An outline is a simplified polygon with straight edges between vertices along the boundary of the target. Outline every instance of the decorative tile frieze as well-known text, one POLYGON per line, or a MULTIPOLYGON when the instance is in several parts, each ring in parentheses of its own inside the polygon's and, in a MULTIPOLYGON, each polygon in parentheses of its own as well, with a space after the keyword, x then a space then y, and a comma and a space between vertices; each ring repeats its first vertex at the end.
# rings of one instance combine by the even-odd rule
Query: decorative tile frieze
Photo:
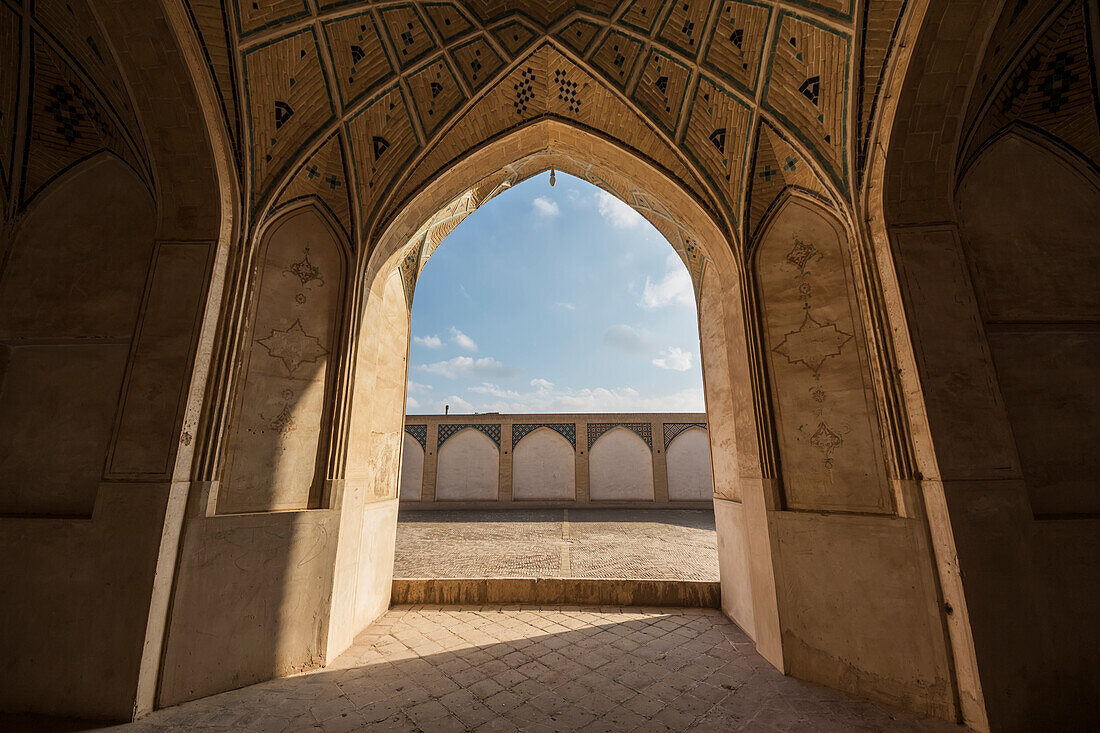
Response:
POLYGON ((512 426, 512 444, 513 450, 523 437, 540 428, 546 428, 557 432, 567 439, 574 448, 576 448, 576 428, 575 424, 569 423, 563 423, 559 424, 516 424, 512 426))
POLYGON ((699 428, 703 430, 707 430, 707 423, 703 422, 696 422, 692 423, 663 423, 663 430, 664 447, 666 451, 671 443, 677 436, 686 431, 693 428, 699 428))
POLYGON ((645 441, 648 446, 652 449, 652 427, 650 423, 588 423, 588 448, 590 449, 603 434, 615 428, 620 427, 630 430, 634 432, 645 441))
POLYGON ((499 449, 501 441, 501 425, 495 424, 465 423, 467 424, 440 424, 438 428, 438 438, 437 445, 440 449, 444 443, 451 437, 465 429, 469 428, 477 430, 483 433, 491 439, 499 449))
POLYGON ((426 450, 427 431, 427 425, 423 424, 406 424, 404 427, 405 432, 419 442, 423 450, 426 450))

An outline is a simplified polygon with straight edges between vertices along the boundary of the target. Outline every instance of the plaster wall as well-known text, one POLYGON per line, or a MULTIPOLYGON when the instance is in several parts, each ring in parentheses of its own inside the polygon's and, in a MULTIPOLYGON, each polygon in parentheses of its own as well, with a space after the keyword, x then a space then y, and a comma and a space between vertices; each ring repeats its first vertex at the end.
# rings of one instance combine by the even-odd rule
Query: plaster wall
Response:
MULTIPOLYGON (((478 415, 407 415, 405 427, 409 449, 420 448, 420 440, 424 440, 422 487, 419 498, 402 497, 402 504, 419 509, 448 509, 504 507, 520 501, 525 506, 629 506, 633 508, 690 506, 709 507, 711 503, 708 418, 706 413, 632 413, 496 414, 478 415), (601 441, 608 431, 617 427, 644 434, 654 442, 649 459, 653 481, 651 493, 637 499, 592 496, 588 441, 601 441), (493 436, 500 435, 501 445, 497 495, 476 499, 450 499, 439 496, 435 487, 443 472, 463 462, 440 463, 437 450, 441 436, 444 447, 460 432, 473 426, 493 436), (696 432, 695 448, 681 455, 679 473, 696 490, 669 495, 665 447, 687 431, 696 432)), ((730 404, 716 402, 716 409, 725 412, 727 420, 732 419, 730 404)), ((360 460, 363 451, 356 449, 350 458, 353 463, 360 460)), ((738 480, 735 476, 730 482, 735 486, 738 480)), ((720 465, 729 468, 729 460, 720 465)))
POLYGON ((638 435, 624 428, 614 428, 601 436, 591 448, 589 460, 590 472, 590 495, 593 500, 652 500, 654 496, 652 454, 650 449, 638 435))
POLYGON ((955 614, 966 613, 981 704, 993 729, 1072 728, 1088 714, 1080 705, 1100 688, 1093 657, 1100 644, 1095 619, 1100 567, 1094 484, 1083 479, 1095 473, 1095 451, 1083 443, 1092 429, 1096 287, 1084 281, 1096 256, 1089 231, 1095 227, 1096 184, 1063 149, 1025 135, 1009 134, 992 143, 969 168, 959 186, 960 223, 897 227, 891 233, 898 260, 935 460, 924 472, 926 491, 942 498, 953 545, 951 561, 959 566, 963 600, 955 614))
POLYGON ((497 500, 499 491, 499 451, 497 445, 487 436, 475 429, 468 428, 460 431, 448 439, 439 451, 435 496, 439 500, 497 500))
POLYGON ((572 500, 576 498, 575 452, 573 446, 563 437, 553 430, 541 428, 523 437, 513 452, 512 495, 514 499, 572 500))
MULTIPOLYGON (((192 489, 183 524, 177 572, 157 694, 157 705, 164 706, 321 666, 325 663, 336 575, 349 564, 336 561, 342 526, 369 527, 362 517, 362 485, 351 481, 350 492, 317 476, 326 459, 323 453, 328 362, 341 305, 342 275, 339 246, 326 222, 310 208, 291 212, 273 224, 253 284, 260 294, 245 346, 248 356, 238 377, 245 385, 230 432, 230 457, 222 477, 249 490, 225 495, 226 486, 217 481, 197 483, 192 489), (340 510, 346 492, 352 511, 340 510)), ((392 430, 390 436, 390 471, 396 476, 400 436, 392 430)), ((353 556, 366 552, 356 539, 353 556)))
POLYGON ((352 400, 349 455, 343 485, 333 487, 341 515, 326 659, 339 654, 350 645, 357 635, 389 606, 397 519, 398 471, 405 453, 424 455, 418 443, 402 450, 402 440, 409 437, 402 432, 410 318, 400 278, 392 274, 377 278, 367 300, 356 350, 355 388, 352 400))
POLYGON ((790 674, 934 715, 951 719, 955 712, 946 645, 938 609, 934 575, 928 559, 930 555, 919 520, 776 511, 771 518, 776 543, 777 579, 785 659, 790 674))
POLYGON ((715 497, 714 504, 718 549, 721 592, 721 607, 724 613, 752 638, 756 638, 753 602, 753 572, 749 558, 748 540, 744 505, 738 502, 715 497))
POLYGON ((418 441, 410 435, 404 434, 403 441, 399 496, 401 500, 419 501, 422 495, 423 475, 425 452, 418 441))
POLYGON ((318 667, 324 662, 340 514, 331 509, 221 516, 195 516, 196 505, 191 507, 185 525, 158 699, 159 706, 167 706, 261 681, 318 667))
POLYGON ((329 359, 334 343, 340 300, 342 264, 338 242, 314 208, 306 208, 281 218, 267 237, 255 278, 256 295, 241 389, 223 481, 218 494, 218 513, 300 509, 318 505, 320 491, 317 470, 329 359))
POLYGON ((667 449, 665 456, 668 479, 668 492, 670 500, 706 500, 712 497, 714 493, 709 442, 707 432, 699 428, 693 428, 685 431, 672 440, 667 449))
POLYGON ((783 483, 786 506, 797 509, 884 512, 892 510, 870 377, 867 368, 857 294, 851 278, 847 237, 838 222, 814 205, 791 198, 770 223, 755 258, 764 308, 763 323, 769 370, 774 384, 773 402, 783 467, 783 483))
POLYGON ((876 394, 871 375, 859 288, 854 274, 860 263, 840 222, 810 201, 791 198, 777 210, 764 232, 755 258, 763 307, 762 325, 779 453, 777 496, 770 498, 767 520, 784 669, 799 677, 943 717, 955 717, 956 701, 932 553, 919 509, 897 499, 897 489, 887 478, 876 394))
POLYGON ((964 246, 997 377, 1033 509, 1036 515, 1094 514, 1100 512, 1100 497, 1095 478, 1100 471, 1100 453, 1091 449, 1092 437, 1100 428, 1100 392, 1094 387, 1100 355, 1100 284, 1093 275, 1100 270, 1100 253, 1095 244, 1100 225, 1100 179, 1086 172, 1083 163, 1021 135, 1012 133, 997 140, 980 156, 961 181, 958 197, 964 246))
POLYGON ((154 206, 142 181, 116 157, 101 155, 79 167, 44 193, 17 231, 0 282, 0 416, 0 513, 90 516, 103 473, 151 257, 154 251, 154 206))
MULTIPOLYGON (((169 489, 154 477, 122 484, 105 479, 135 332, 142 317, 143 296, 154 251, 155 210, 147 188, 129 168, 113 156, 99 155, 73 169, 40 194, 14 235, 0 278, 0 510, 0 579, 6 600, 0 606, 0 645, 10 663, 0 668, 0 709, 113 719, 132 715, 155 569, 169 489)), ((171 427, 177 406, 168 384, 169 414, 145 410, 171 427)), ((190 283, 181 277, 178 288, 185 293, 190 283)))

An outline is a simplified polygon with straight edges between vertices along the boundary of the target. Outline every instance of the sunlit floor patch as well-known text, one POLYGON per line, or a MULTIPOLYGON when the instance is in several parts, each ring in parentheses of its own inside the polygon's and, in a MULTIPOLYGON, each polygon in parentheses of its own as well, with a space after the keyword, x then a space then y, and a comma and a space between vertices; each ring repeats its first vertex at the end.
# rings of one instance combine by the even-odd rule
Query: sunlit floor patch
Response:
POLYGON ((191 727, 220 730, 281 731, 315 730, 476 731, 622 731, 839 730, 942 731, 962 729, 780 675, 755 652, 752 642, 719 612, 710 610, 541 608, 403 607, 393 609, 357 638, 353 646, 325 670, 248 687, 158 712, 135 724, 119 728, 129 733, 191 727))
POLYGON ((399 517, 394 575, 398 578, 485 578, 489 577, 646 579, 665 580, 719 581, 714 513, 703 510, 548 509, 542 510, 474 511, 403 511, 399 517))

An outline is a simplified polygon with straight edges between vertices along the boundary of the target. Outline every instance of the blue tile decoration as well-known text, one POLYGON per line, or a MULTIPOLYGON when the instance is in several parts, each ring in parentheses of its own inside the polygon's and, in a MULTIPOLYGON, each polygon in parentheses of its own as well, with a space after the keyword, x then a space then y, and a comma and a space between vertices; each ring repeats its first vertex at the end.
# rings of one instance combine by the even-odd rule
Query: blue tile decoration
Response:
POLYGON ((547 428, 557 432, 567 439, 574 448, 576 448, 576 428, 575 424, 570 423, 568 424, 515 424, 512 428, 512 444, 513 450, 521 439, 538 428, 547 428))
POLYGON ((501 439, 501 428, 499 424, 440 424, 438 428, 438 440, 437 445, 440 449, 448 439, 462 430, 467 428, 471 428, 479 431, 485 434, 496 444, 499 450, 501 439))
POLYGON ((411 436, 419 442, 422 448, 426 450, 427 425, 411 425, 405 424, 405 432, 411 436))
POLYGON ((663 423, 664 445, 666 452, 671 442, 680 434, 685 431, 692 428, 700 428, 707 431, 707 423, 703 422, 697 423, 663 423))
POLYGON ((588 423, 588 447, 590 450, 593 445, 603 434, 612 429, 618 427, 622 427, 632 431, 639 435, 652 450, 652 427, 650 423, 588 423))

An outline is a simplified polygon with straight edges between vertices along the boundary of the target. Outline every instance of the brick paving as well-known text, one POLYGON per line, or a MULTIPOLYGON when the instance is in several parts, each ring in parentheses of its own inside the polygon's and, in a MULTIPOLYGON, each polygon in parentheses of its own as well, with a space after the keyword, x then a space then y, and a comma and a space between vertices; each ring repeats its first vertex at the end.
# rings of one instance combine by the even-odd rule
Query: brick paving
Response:
POLYGON ((566 731, 943 731, 963 729, 780 675, 755 652, 751 640, 716 610, 643 609, 396 607, 358 637, 352 647, 325 670, 260 684, 163 710, 116 730, 132 733, 188 729, 286 732, 293 731, 566 731))
POLYGON ((705 510, 549 509, 543 510, 451 511, 401 511, 398 524, 394 573, 397 578, 569 577, 587 578, 719 581, 714 513, 705 510))

